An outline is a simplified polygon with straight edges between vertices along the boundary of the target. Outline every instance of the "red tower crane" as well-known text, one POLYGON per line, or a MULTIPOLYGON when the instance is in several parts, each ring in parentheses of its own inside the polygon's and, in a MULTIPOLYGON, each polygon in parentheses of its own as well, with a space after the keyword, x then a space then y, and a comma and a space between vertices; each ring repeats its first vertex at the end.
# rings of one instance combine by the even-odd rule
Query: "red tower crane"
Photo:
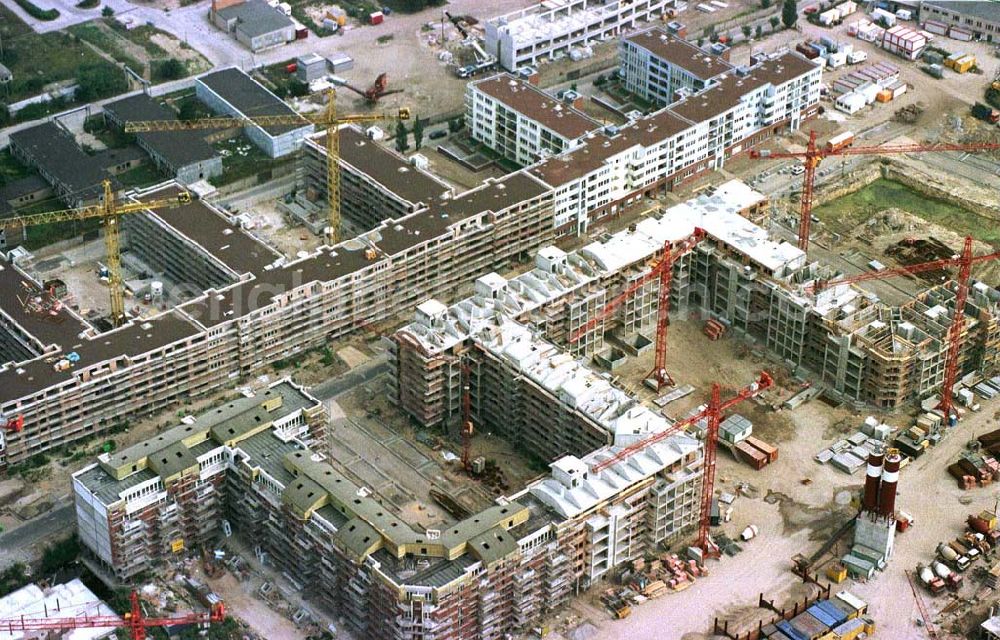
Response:
POLYGON ((123 616, 109 615, 84 615, 72 617, 51 617, 47 616, 36 618, 23 617, 8 619, 0 619, 0 631, 11 634, 16 632, 68 630, 78 628, 124 628, 128 630, 129 636, 133 640, 146 640, 146 628, 171 626, 185 624, 205 624, 222 622, 225 617, 225 611, 222 603, 215 604, 209 613, 201 614, 192 613, 168 617, 146 617, 143 613, 136 593, 132 592, 130 599, 130 611, 123 616))
POLYGON ((667 334, 669 323, 670 290, 674 263, 681 257, 693 249, 706 235, 704 229, 696 228, 690 236, 674 244, 669 241, 665 241, 662 257, 650 271, 627 287, 622 293, 613 299, 597 314, 573 333, 570 338, 571 343, 578 341, 581 337, 609 316, 638 290, 653 279, 659 279, 656 337, 654 366, 648 378, 656 381, 657 389, 675 384, 666 369, 667 334))
POLYGON ((470 473, 472 468, 471 461, 471 441, 474 430, 471 413, 471 367, 467 362, 463 361, 461 370, 462 374, 462 416, 461 437, 462 441, 461 460, 462 465, 466 473, 470 473))
POLYGON ((22 431, 24 427, 24 417, 22 414, 18 414, 3 420, 3 430, 17 433, 22 431))
POLYGON ((705 408, 693 415, 674 423, 667 429, 626 447, 591 467, 590 471, 596 474, 611 466, 627 459, 636 453, 654 444, 703 419, 707 419, 708 427, 706 432, 699 527, 697 545, 706 555, 710 554, 712 549, 709 539, 709 532, 711 512, 711 499, 714 492, 714 484, 719 430, 723 414, 737 404, 758 394, 773 385, 773 379, 766 371, 762 371, 757 381, 739 391, 735 396, 724 401, 721 398, 721 388, 719 384, 713 384, 709 401, 705 408))
POLYGON ((924 626, 930 638, 935 639, 938 637, 937 631, 930 616, 923 599, 916 585, 915 581, 911 572, 908 569, 905 573, 915 600, 924 626))
POLYGON ((755 159, 778 159, 793 158, 802 159, 804 169, 800 205, 800 215, 798 235, 798 247, 804 251, 808 248, 812 210, 815 175, 816 169, 824 158, 834 156, 877 155, 904 154, 943 151, 977 152, 981 151, 1000 150, 1000 143, 980 143, 962 144, 952 143, 888 145, 864 147, 836 146, 818 147, 816 131, 810 131, 809 141, 805 150, 800 152, 776 152, 752 150, 749 155, 755 159))
POLYGON ((954 314, 947 335, 948 349, 945 362, 945 371, 939 407, 947 417, 954 410, 953 387, 957 380, 959 361, 965 317, 965 305, 967 300, 972 266, 983 262, 1000 259, 1000 251, 978 256, 973 255, 973 237, 965 237, 962 253, 954 257, 874 272, 869 272, 828 281, 818 281, 815 286, 816 290, 836 285, 849 284, 892 277, 900 275, 913 274, 953 267, 959 267, 954 314))

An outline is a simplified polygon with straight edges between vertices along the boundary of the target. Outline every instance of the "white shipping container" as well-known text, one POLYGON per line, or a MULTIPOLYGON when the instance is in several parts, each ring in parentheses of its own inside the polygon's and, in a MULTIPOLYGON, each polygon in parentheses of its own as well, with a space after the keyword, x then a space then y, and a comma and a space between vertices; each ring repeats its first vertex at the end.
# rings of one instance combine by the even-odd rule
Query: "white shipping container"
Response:
POLYGON ((819 15, 819 20, 821 24, 829 26, 840 19, 841 15, 838 9, 834 8, 824 12, 819 15))
POLYGON ((850 0, 837 6, 837 8, 840 12, 842 18, 852 14, 857 11, 857 4, 850 0))
POLYGON ((949 31, 949 37, 957 40, 964 41, 972 41, 972 33, 955 27, 951 27, 949 31))
POLYGON ((948 32, 948 25, 937 21, 928 20, 923 24, 923 28, 928 32, 939 35, 946 35, 948 32))
POLYGON ((881 18, 890 27, 894 26, 897 21, 895 14, 889 12, 879 8, 876 8, 871 14, 874 22, 878 22, 881 18))
POLYGON ((866 104, 865 97, 861 94, 857 92, 850 92, 838 97, 835 103, 835 107, 839 110, 851 115, 863 109, 866 104))
POLYGON ((895 12, 896 17, 900 20, 907 21, 911 20, 912 16, 911 11, 904 9, 900 9, 895 12))

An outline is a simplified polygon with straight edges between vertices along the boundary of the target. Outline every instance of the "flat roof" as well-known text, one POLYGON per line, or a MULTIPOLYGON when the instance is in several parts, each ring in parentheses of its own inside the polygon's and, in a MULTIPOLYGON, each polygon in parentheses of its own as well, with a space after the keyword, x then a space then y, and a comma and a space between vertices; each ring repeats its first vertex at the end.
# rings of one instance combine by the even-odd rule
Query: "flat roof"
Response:
POLYGON ((696 123, 709 120, 737 106, 744 95, 768 84, 779 86, 820 67, 797 52, 786 51, 771 59, 766 60, 754 67, 745 76, 734 72, 720 78, 716 84, 695 95, 689 97, 668 106, 675 113, 696 123))
POLYGON ((694 44, 670 34, 662 28, 657 26, 627 36, 625 40, 648 51, 655 56, 683 69, 700 79, 707 80, 733 69, 733 65, 719 56, 713 55, 705 51, 694 44))
POLYGON ((609 135, 603 132, 588 138, 582 146, 567 153, 549 158, 529 169, 530 173, 552 187, 557 187, 585 176, 604 165, 609 158, 637 146, 651 146, 693 127, 694 123, 667 109, 662 109, 648 116, 622 128, 614 135, 609 135))
POLYGON ((568 139, 576 139, 591 131, 602 128, 602 124, 567 104, 555 99, 528 82, 509 74, 500 74, 475 82, 472 86, 511 109, 568 139))
POLYGON ((201 335, 199 328, 172 310, 150 319, 134 321, 116 330, 93 337, 80 337, 64 329, 56 343, 60 350, 0 371, 0 402, 29 395, 80 376, 82 370, 118 357, 135 358, 168 345, 201 335), (81 358, 68 369, 59 372, 54 368, 55 362, 70 352, 76 352, 81 358))
MULTIPOLYGON (((199 200, 193 200, 185 205, 157 210, 153 214, 239 275, 261 272, 269 265, 282 258, 280 254, 250 235, 238 224, 229 221, 223 215, 199 200)), ((141 194, 146 198, 163 198, 172 199, 183 190, 173 184, 162 189, 141 194)))
POLYGON ((216 14, 226 20, 237 19, 237 28, 251 37, 256 37, 291 27, 295 24, 283 13, 276 8, 269 5, 263 0, 247 0, 239 4, 232 5, 216 11, 216 14))
MULTIPOLYGON (((196 80, 226 101, 244 117, 269 116, 300 115, 283 101, 265 87, 238 68, 230 67, 200 77, 196 80)), ((270 136, 277 136, 304 127, 312 127, 311 123, 303 117, 301 125, 271 125, 262 127, 270 136)))
MULTIPOLYGON (((147 146, 175 169, 213 158, 219 155, 213 147, 204 140, 203 132, 193 131, 172 131, 168 132, 147 132, 135 134, 137 139, 147 146)), ((140 121, 163 120, 177 120, 177 113, 145 94, 143 93, 107 104, 102 107, 121 123, 140 121)))
MULTIPOLYGON (((340 128, 340 145, 341 161, 367 176, 387 190, 409 203, 429 205, 436 200, 440 200, 445 193, 452 194, 453 190, 450 185, 438 179, 431 174, 412 165, 403 157, 392 150, 370 139, 358 128, 354 126, 340 128)), ((311 138, 325 150, 326 134, 324 133, 311 138)))
POLYGON ((53 122, 45 122, 36 126, 9 134, 10 141, 27 154, 42 173, 51 176, 67 189, 83 199, 89 199, 101 193, 103 180, 110 177, 93 157, 85 153, 77 144, 74 138, 53 122))
POLYGON ((495 180, 491 180, 476 188, 459 195, 452 199, 433 204, 427 209, 395 221, 389 221, 364 235, 388 255, 394 255, 444 234, 450 226, 467 218, 486 212, 500 212, 516 204, 536 198, 548 192, 545 186, 526 172, 522 171, 495 180))

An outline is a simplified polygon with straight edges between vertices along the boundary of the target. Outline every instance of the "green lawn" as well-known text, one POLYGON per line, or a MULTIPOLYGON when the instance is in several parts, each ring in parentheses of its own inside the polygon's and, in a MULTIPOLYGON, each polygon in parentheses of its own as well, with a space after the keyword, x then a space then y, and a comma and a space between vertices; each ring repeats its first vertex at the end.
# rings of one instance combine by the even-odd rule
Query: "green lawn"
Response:
POLYGON ((37 35, 5 7, 0 6, 0 35, 3 39, 3 55, 0 59, 13 73, 14 77, 3 101, 10 103, 41 94, 47 83, 73 79, 79 66, 102 61, 97 54, 68 34, 57 32, 37 35))
POLYGON ((141 187, 147 187, 162 182, 167 178, 151 163, 147 163, 118 175, 117 178, 126 188, 141 187))
POLYGON ((839 233, 845 233, 876 213, 889 208, 898 208, 963 235, 971 235, 978 240, 995 245, 1000 243, 1000 225, 997 221, 950 202, 930 198, 898 182, 886 179, 879 179, 857 191, 815 208, 814 213, 832 230, 839 233))
POLYGON ((273 168, 284 162, 295 161, 291 158, 280 160, 272 159, 254 145, 244 134, 213 144, 223 157, 223 175, 212 178, 208 181, 216 187, 225 185, 251 176, 263 174, 269 177, 273 168))
POLYGON ((111 56, 117 61, 127 65, 137 73, 142 74, 145 66, 142 62, 125 51, 118 38, 95 24, 89 23, 84 23, 70 26, 67 30, 76 37, 91 44, 111 56))
POLYGON ((31 169, 24 165, 12 156, 8 147, 0 151, 0 185, 25 177, 34 173, 31 169))

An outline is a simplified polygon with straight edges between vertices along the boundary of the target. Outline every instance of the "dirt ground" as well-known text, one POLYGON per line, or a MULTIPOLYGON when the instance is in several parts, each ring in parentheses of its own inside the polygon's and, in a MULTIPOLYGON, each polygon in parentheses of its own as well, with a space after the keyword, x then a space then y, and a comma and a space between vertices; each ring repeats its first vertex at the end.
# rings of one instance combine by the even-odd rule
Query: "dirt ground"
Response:
POLYGON ((279 209, 278 201, 270 199, 266 199, 254 203, 249 209, 252 214, 252 227, 247 231, 287 257, 294 259, 297 254, 302 251, 309 252, 313 251, 323 244, 323 240, 313 234, 296 220, 279 209))
POLYGON ((460 469, 457 459, 446 459, 460 454, 459 443, 435 430, 417 432, 394 405, 390 404, 385 394, 387 380, 383 375, 329 402, 333 426, 330 441, 332 462, 360 484, 371 488, 410 522, 432 529, 461 519, 444 509, 429 493, 433 489, 449 495, 471 513, 490 506, 497 496, 515 492, 538 474, 539 470, 531 467, 511 444, 488 433, 474 434, 471 447, 473 457, 482 456, 497 463, 503 474, 502 485, 489 485, 480 480, 471 480, 460 469))

